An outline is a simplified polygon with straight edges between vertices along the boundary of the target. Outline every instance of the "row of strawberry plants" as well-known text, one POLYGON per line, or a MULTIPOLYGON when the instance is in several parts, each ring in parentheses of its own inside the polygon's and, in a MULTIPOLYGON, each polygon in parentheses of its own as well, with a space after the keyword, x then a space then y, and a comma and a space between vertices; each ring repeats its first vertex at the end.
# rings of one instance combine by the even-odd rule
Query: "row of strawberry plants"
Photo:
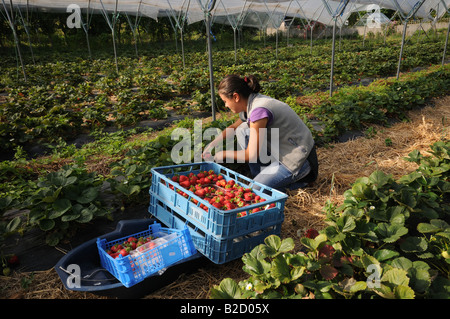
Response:
POLYGON ((417 170, 396 180, 391 176, 376 170, 370 176, 359 178, 344 195, 344 203, 338 207, 329 202, 324 208, 326 227, 319 231, 310 228, 300 238, 301 250, 296 252, 293 238, 282 239, 273 235, 266 238, 265 243, 258 246, 242 257, 244 271, 249 274, 249 278, 238 282, 228 277, 210 291, 212 298, 281 298, 332 299, 347 298, 429 299, 433 298, 446 299, 450 298, 450 226, 448 222, 450 215, 450 141, 439 141, 431 146, 431 156, 425 156, 414 150, 406 159, 418 164, 417 170))
MULTIPOLYGON (((61 240, 69 238, 75 235, 80 225, 92 222, 100 218, 109 218, 119 209, 124 209, 126 205, 141 204, 147 204, 149 200, 148 191, 151 185, 151 168, 175 164, 170 156, 171 150, 178 141, 171 138, 172 128, 164 131, 155 139, 143 142, 135 146, 124 143, 126 136, 115 141, 112 137, 104 143, 126 144, 118 149, 105 150, 110 153, 124 153, 111 163, 107 173, 89 172, 86 166, 85 160, 90 151, 81 149, 73 153, 73 158, 64 166, 57 170, 49 172, 37 172, 30 167, 35 165, 34 160, 27 160, 21 157, 14 161, 3 161, 0 166, 0 214, 17 211, 22 213, 13 219, 9 216, 0 222, 0 246, 5 238, 14 233, 22 233, 35 228, 40 229, 45 236, 46 243, 53 246, 58 244, 61 240), (108 193, 113 196, 106 201, 108 193)), ((232 121, 224 119, 204 126, 205 130, 212 126, 224 130, 232 121)), ((192 127, 192 121, 179 122, 179 126, 192 127)))
MULTIPOLYGON (((65 56, 58 62, 43 61, 37 65, 27 64, 28 82, 17 79, 15 67, 11 67, 11 60, 2 63, 1 85, 8 95, 5 103, 0 104, 0 140, 2 149, 11 150, 17 146, 35 142, 54 142, 58 137, 72 138, 83 132, 111 125, 125 126, 132 125, 144 119, 159 119, 167 117, 167 107, 186 110, 186 104, 207 111, 211 110, 207 61, 205 53, 188 53, 189 68, 183 69, 180 55, 143 56, 139 61, 125 56, 119 58, 120 75, 116 73, 113 59, 90 60, 65 56), (191 95, 192 103, 185 103, 176 97, 191 95)), ((273 47, 257 50, 240 50, 239 64, 234 62, 234 55, 227 51, 214 52, 215 77, 220 78, 228 73, 255 74, 260 77, 264 93, 279 98, 310 91, 325 90, 329 84, 330 60, 330 47, 328 43, 315 45, 312 54, 308 45, 299 45, 294 48, 281 48, 279 58, 275 60, 273 47)), ((345 85, 356 82, 363 76, 378 77, 394 74, 398 55, 398 47, 362 47, 353 41, 344 42, 345 50, 337 52, 335 71, 336 84, 345 85)), ((405 69, 439 62, 442 50, 440 41, 432 42, 412 43, 405 48, 405 59, 402 63, 405 69), (426 55, 418 53, 427 51, 426 55)))
POLYGON ((317 143, 325 143, 335 140, 345 132, 353 130, 364 130, 374 124, 385 125, 392 119, 401 120, 406 119, 406 112, 423 105, 432 98, 447 95, 450 90, 450 67, 447 65, 443 67, 434 67, 407 75, 397 80, 393 78, 380 80, 373 82, 368 87, 360 86, 341 88, 331 97, 323 98, 319 104, 311 110, 307 110, 321 125, 321 130, 314 130, 317 143))

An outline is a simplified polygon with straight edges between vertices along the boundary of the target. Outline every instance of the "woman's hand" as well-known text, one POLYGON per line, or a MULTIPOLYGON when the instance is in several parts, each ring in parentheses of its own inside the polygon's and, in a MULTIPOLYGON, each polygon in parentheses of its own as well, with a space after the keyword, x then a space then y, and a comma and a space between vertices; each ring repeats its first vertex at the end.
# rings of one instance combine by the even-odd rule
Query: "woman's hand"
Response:
POLYGON ((214 161, 214 158, 212 154, 211 153, 211 149, 215 146, 211 146, 212 142, 205 147, 205 148, 202 154, 202 158, 207 161, 214 161))

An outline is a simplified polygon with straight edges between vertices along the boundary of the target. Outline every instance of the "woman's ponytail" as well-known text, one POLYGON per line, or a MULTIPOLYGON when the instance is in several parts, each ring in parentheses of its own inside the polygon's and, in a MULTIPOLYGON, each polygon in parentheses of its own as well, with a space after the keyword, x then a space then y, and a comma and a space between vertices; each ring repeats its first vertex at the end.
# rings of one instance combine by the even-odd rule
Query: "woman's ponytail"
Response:
POLYGON ((218 89, 219 93, 229 98, 233 96, 234 93, 237 93, 241 95, 246 99, 252 93, 259 93, 261 89, 258 79, 252 75, 246 76, 242 78, 236 75, 227 75, 220 83, 218 89))
POLYGON ((251 75, 244 77, 244 80, 247 84, 252 92, 253 93, 259 93, 261 89, 261 87, 258 80, 255 76, 251 75))

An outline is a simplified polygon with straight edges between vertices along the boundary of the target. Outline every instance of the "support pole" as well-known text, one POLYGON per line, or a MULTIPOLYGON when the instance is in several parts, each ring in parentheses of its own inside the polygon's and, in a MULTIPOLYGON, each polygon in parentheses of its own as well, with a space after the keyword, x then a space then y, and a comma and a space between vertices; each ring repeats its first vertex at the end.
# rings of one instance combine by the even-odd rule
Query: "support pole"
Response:
POLYGON ((450 20, 449 22, 445 43, 443 55, 442 60, 442 66, 444 66, 445 61, 446 53, 448 42, 450 30, 450 20))
POLYGON ((332 96, 333 92, 333 87, 334 83, 333 79, 334 75, 334 68, 335 50, 335 42, 336 28, 337 20, 335 17, 334 22, 333 28, 332 47, 331 68, 330 75, 330 97, 332 96))
POLYGON ((405 38, 407 29, 407 25, 408 21, 407 18, 404 22, 403 32, 402 36, 402 40, 399 57, 398 65, 397 70, 396 79, 399 79, 399 75, 401 66, 401 63, 403 52, 405 42, 405 38))
MULTIPOLYGON (((450 20, 449 23, 447 31, 445 43, 443 55, 442 60, 442 66, 444 66, 446 54, 448 42, 450 30, 450 20)), ((446 10, 447 13, 450 13, 450 11, 446 4, 443 0, 441 0, 441 1, 443 5, 446 10)))
POLYGON ((13 33, 14 39, 16 46, 16 48, 21 65, 22 70, 25 82, 27 82, 27 78, 24 65, 20 48, 20 43, 17 32, 16 27, 14 22, 14 18, 12 14, 13 7, 12 2, 12 0, 10 0, 11 17, 10 14, 9 14, 4 0, 2 0, 3 6, 5 10, 5 13, 13 33))
POLYGON ((117 73, 119 73, 118 62, 117 57, 117 53, 115 37, 115 28, 117 16, 117 14, 118 0, 116 0, 115 5, 114 15, 112 27, 112 37, 114 53, 116 69, 117 73))
POLYGON ((236 27, 233 27, 234 41, 234 51, 235 63, 237 63, 237 46, 236 31, 236 27))
MULTIPOLYGON (((331 67, 330 76, 330 97, 332 96, 333 90, 334 65, 335 53, 335 42, 336 30, 337 20, 339 16, 341 16, 345 9, 349 1, 350 0, 346 0, 341 6, 337 8, 335 13, 333 14, 332 14, 334 22, 333 26, 332 47, 331 67)), ((331 12, 330 7, 329 9, 328 3, 325 2, 327 9, 331 12)))
POLYGON ((410 18, 414 16, 415 14, 423 4, 426 0, 421 0, 417 1, 413 7, 407 15, 404 15, 397 1, 398 0, 392 0, 393 4, 396 6, 397 10, 402 18, 404 19, 404 26, 403 31, 401 48, 399 58, 397 72, 396 78, 398 79, 399 77, 400 70, 403 51, 403 49, 405 41, 406 32, 407 28, 407 24, 410 18))
POLYGON ((211 12, 215 6, 216 0, 212 0, 210 6, 205 10, 206 20, 207 45, 208 49, 208 62, 209 66, 210 84, 212 111, 212 120, 215 121, 216 119, 215 110, 216 106, 215 99, 214 80, 213 71, 212 50, 211 35, 211 12))
POLYGON ((90 5, 91 1, 89 0, 88 3, 86 15, 86 25, 82 24, 86 35, 87 48, 88 48, 89 59, 92 59, 92 55, 90 45, 89 36, 90 20, 89 13, 90 9, 90 5))
POLYGON ((112 20, 111 22, 108 16, 108 12, 105 8, 102 0, 100 0, 100 1, 102 8, 102 12, 109 27, 111 31, 112 35, 113 46, 116 69, 116 72, 119 73, 118 63, 117 58, 117 54, 115 36, 115 27, 117 19, 118 0, 115 1, 115 6, 114 15, 112 20))

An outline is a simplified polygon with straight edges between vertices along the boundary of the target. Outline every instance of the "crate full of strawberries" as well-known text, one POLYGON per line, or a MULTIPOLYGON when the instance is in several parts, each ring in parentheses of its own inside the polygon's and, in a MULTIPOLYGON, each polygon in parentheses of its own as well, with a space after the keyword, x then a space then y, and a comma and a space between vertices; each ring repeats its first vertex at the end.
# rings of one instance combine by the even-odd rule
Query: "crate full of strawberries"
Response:
POLYGON ((284 219, 284 205, 287 195, 281 192, 259 183, 218 164, 209 162, 185 164, 155 168, 152 169, 152 185, 150 189, 151 200, 149 212, 158 218, 156 206, 160 202, 169 207, 181 217, 207 234, 224 238, 244 235, 259 229, 281 223, 284 219))
POLYGON ((149 226, 148 230, 138 233, 131 234, 127 236, 108 241, 101 238, 97 238, 97 246, 100 258, 101 265, 120 281, 126 287, 130 287, 140 282, 146 278, 164 269, 177 262, 194 255, 197 251, 194 245, 189 231, 186 227, 182 229, 174 229, 162 227, 160 223, 155 223, 149 226))

